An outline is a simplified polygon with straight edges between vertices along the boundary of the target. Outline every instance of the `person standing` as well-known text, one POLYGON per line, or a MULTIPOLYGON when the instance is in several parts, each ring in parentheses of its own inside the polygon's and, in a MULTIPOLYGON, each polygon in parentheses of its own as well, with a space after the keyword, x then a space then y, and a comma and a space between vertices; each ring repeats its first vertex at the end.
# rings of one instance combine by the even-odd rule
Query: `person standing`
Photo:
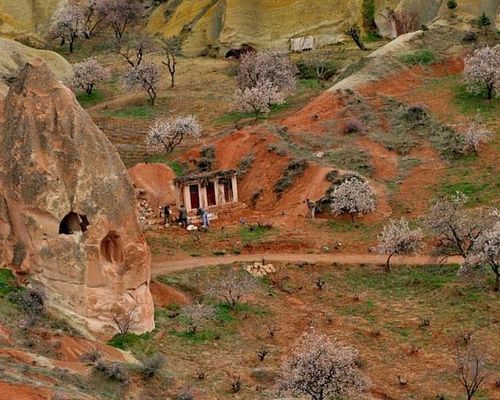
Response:
POLYGON ((180 223, 183 228, 187 228, 188 224, 188 215, 187 210, 183 204, 181 204, 179 210, 180 210, 179 215, 179 219, 180 223))
POLYGON ((163 210, 163 217, 164 217, 163 221, 164 225, 170 224, 171 222, 171 214, 170 203, 169 205, 168 203, 164 205, 163 210))
POLYGON ((311 219, 315 219, 316 205, 316 203, 310 199, 309 198, 305 200, 307 201, 306 202, 309 210, 309 216, 311 219))

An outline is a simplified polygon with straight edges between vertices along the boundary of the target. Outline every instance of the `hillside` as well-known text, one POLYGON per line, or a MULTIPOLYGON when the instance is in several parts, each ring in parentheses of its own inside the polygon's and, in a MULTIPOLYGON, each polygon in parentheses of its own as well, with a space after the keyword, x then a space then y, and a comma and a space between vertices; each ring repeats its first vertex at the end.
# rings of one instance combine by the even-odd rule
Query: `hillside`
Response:
MULTIPOLYGON (((483 380, 470 400, 500 400, 500 343, 498 251, 500 194, 500 97, 470 92, 464 72, 468 57, 482 48, 500 46, 499 22, 500 0, 459 0, 454 12, 441 0, 190 0, 140 1, 140 11, 119 41, 111 24, 102 23, 93 35, 76 37, 73 53, 65 40, 47 40, 48 26, 59 1, 19 1, 19 6, 0 0, 0 351, 0 400, 255 400, 318 400, 312 394, 279 390, 285 380, 303 379, 304 373, 287 374, 286 368, 302 336, 307 344, 317 333, 342 350, 342 365, 371 382, 364 389, 326 395, 319 400, 457 400, 465 398, 465 389, 458 378, 464 355, 477 358, 483 380), (269 65, 279 75, 279 62, 288 63, 294 83, 277 104, 263 100, 269 112, 242 110, 235 105, 245 59, 224 56, 228 50, 251 44, 249 59, 256 65, 263 49, 287 49, 291 38, 311 35, 316 39, 313 50, 278 53, 281 61, 269 65), (188 116, 195 118, 200 130, 169 150, 146 139, 156 121, 188 116), (369 188, 373 206, 364 212, 336 211, 334 193, 346 182, 357 182, 369 188), (105 70, 88 95, 71 77, 87 59, 93 59, 90 75, 102 66, 105 70), (154 102, 141 84, 127 85, 131 73, 141 69, 131 61, 156 72, 154 102), (394 222, 406 222, 405 242, 389 250, 381 245, 384 231, 394 222), (466 195, 455 210, 450 202, 437 213, 434 205, 459 193, 466 195), (174 88, 167 67, 166 44, 177 62, 174 88), (345 31, 356 24, 366 49, 362 51, 345 31), (484 134, 472 150, 463 150, 471 129, 484 134), (204 228, 195 208, 206 208, 211 224, 204 228), (189 229, 183 227, 181 203, 189 207, 189 229), (160 210, 168 203, 174 218, 165 222, 160 210), (483 11, 491 25, 477 25, 483 11), (443 217, 452 231, 435 224, 443 217), (315 202, 313 219, 307 200, 315 202)), ((313 383, 336 387, 338 380, 320 378, 322 351, 308 357, 313 383)))

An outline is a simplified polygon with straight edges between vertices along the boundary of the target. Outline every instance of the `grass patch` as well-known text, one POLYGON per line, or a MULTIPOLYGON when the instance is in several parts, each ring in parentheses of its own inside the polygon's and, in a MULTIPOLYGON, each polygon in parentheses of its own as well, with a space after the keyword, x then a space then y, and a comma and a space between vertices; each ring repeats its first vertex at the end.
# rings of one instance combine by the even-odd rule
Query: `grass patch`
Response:
POLYGON ((268 226, 262 225, 249 225, 244 227, 240 231, 240 235, 244 245, 253 244, 253 245, 257 244, 261 242, 269 236, 273 232, 273 228, 268 226))
POLYGON ((85 108, 90 107, 91 107, 104 101, 105 97, 103 93, 97 90, 94 90, 92 94, 88 95, 87 93, 83 92, 77 94, 76 97, 81 106, 85 108))
POLYGON ((128 350, 135 351, 144 352, 145 348, 148 347, 149 343, 153 336, 153 332, 148 332, 141 335, 138 335, 130 333, 124 335, 118 334, 108 341, 108 345, 124 350, 128 350))
POLYGON ((491 100, 487 100, 484 95, 478 95, 469 93, 465 85, 461 84, 457 84, 454 89, 455 95, 453 99, 453 102, 460 112, 467 115, 474 116, 478 113, 488 119, 495 119, 500 112, 500 98, 495 98, 491 100))
POLYGON ((457 192, 461 192, 469 197, 468 205, 472 207, 482 204, 489 203, 489 200, 494 199, 495 194, 500 190, 500 182, 497 182, 496 187, 492 189, 490 183, 485 183, 464 181, 455 183, 447 182, 442 184, 440 192, 447 196, 453 195, 457 192))
POLYGON ((416 65, 429 65, 434 64, 437 60, 437 56, 432 52, 434 51, 427 49, 420 50, 404 54, 400 56, 400 60, 405 64, 413 66, 416 65))
POLYGON ((17 290, 17 288, 14 275, 12 274, 11 270, 7 269, 0 269, 0 296, 3 296, 17 290))
POLYGON ((364 37, 363 36, 363 41, 366 43, 372 43, 377 42, 383 39, 377 32, 371 31, 369 33, 368 31, 364 37))
POLYGON ((333 152, 329 154, 329 158, 331 162, 334 166, 339 167, 343 169, 351 170, 367 176, 371 175, 373 172, 373 167, 370 162, 370 156, 364 151, 352 148, 346 148, 333 152))
POLYGON ((375 303, 371 300, 367 300, 363 302, 357 302, 349 306, 345 307, 339 309, 339 313, 344 315, 361 317, 366 319, 368 322, 373 323, 375 322, 375 317, 372 313, 375 311, 376 307, 375 303))
POLYGON ((331 220, 326 223, 327 228, 334 233, 356 233, 358 240, 366 243, 375 240, 380 229, 379 224, 371 224, 369 225, 357 222, 353 225, 350 221, 344 220, 331 220))
POLYGON ((236 322, 240 318, 245 318, 251 316, 263 317, 269 315, 269 311, 263 309, 251 304, 245 303, 238 303, 234 310, 231 309, 227 303, 218 303, 215 308, 216 311, 215 318, 218 322, 225 323, 229 323, 236 322))
POLYGON ((155 113, 155 108, 149 105, 143 105, 139 106, 132 106, 117 110, 110 110, 104 111, 104 114, 110 117, 124 118, 135 119, 147 119, 153 117, 155 113))
POLYGON ((286 110, 289 106, 288 102, 283 104, 276 104, 270 106, 270 112, 267 114, 260 114, 256 117, 255 113, 247 113, 235 111, 230 112, 226 113, 219 117, 215 119, 215 123, 219 125, 232 124, 244 119, 265 120, 280 113, 281 111, 286 110))
POLYGON ((364 290, 367 288, 377 291, 388 297, 401 297, 421 295, 427 294, 442 288, 448 283, 455 281, 458 266, 423 266, 419 267, 402 267, 391 273, 375 273, 370 270, 354 270, 347 273, 346 280, 355 291, 364 290))

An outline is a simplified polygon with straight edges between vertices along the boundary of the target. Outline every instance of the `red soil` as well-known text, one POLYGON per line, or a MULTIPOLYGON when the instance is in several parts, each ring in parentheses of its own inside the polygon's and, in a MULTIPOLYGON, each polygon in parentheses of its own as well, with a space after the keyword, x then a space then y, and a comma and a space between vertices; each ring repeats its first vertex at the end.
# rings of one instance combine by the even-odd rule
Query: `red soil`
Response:
POLYGON ((140 163, 128 170, 129 175, 135 188, 145 189, 146 193, 145 196, 150 206, 155 210, 160 206, 166 203, 176 203, 176 198, 175 189, 173 181, 175 178, 175 173, 167 166, 163 164, 154 164, 140 163))
POLYGON ((394 180, 398 175, 398 165, 397 154, 388 150, 380 144, 375 142, 367 137, 362 137, 357 140, 357 145, 362 149, 369 153, 371 157, 371 162, 374 168, 374 178, 382 180, 394 180))
POLYGON ((50 400, 52 393, 50 390, 42 388, 36 388, 24 385, 11 384, 4 382, 0 382, 0 400, 50 400))
POLYGON ((400 186, 399 194, 396 197, 396 201, 405 202, 408 206, 408 213, 413 216, 418 216, 426 213, 429 199, 433 196, 432 187, 443 176, 445 168, 445 164, 434 149, 428 146, 415 149, 409 154, 410 157, 419 159, 423 162, 413 169, 410 175, 406 177, 400 186))
POLYGON ((101 353, 103 358, 112 361, 118 361, 120 362, 127 361, 126 357, 118 350, 104 344, 79 337, 60 336, 56 336, 51 339, 53 343, 57 341, 57 353, 60 362, 64 362, 75 363, 79 362, 81 355, 93 349, 97 349, 101 353))
POLYGON ((188 297, 184 294, 169 286, 165 285, 161 283, 152 281, 150 287, 151 293, 153 297, 153 302, 156 307, 163 307, 174 304, 179 305, 184 305, 190 302, 188 297))

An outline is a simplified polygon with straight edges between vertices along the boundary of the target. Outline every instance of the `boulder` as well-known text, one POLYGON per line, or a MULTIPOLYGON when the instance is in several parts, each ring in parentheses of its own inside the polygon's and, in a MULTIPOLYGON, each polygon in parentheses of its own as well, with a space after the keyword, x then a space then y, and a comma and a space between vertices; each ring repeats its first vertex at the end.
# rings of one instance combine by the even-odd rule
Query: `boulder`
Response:
POLYGON ((29 47, 10 39, 0 38, 0 99, 6 96, 8 89, 6 84, 17 77, 24 66, 35 59, 39 58, 45 61, 47 65, 50 69, 60 81, 67 82, 71 79, 73 73, 71 64, 58 54, 54 52, 50 51, 36 49, 29 47))
POLYGON ((17 80, 12 83, 4 102, 3 131, 0 137, 0 256, 16 272, 29 274, 34 282, 44 288, 49 308, 61 311, 72 325, 94 337, 108 338, 117 333, 116 320, 131 320, 131 332, 142 333, 154 328, 153 305, 150 289, 150 251, 138 223, 134 190, 125 168, 114 147, 77 102, 72 92, 62 84, 40 59, 25 66, 17 80))
POLYGON ((176 204, 176 193, 174 184, 175 174, 171 168, 163 164, 153 163, 140 163, 127 170, 134 186, 141 191, 141 195, 143 195, 152 209, 155 215, 159 215, 159 207, 167 203, 176 204))

